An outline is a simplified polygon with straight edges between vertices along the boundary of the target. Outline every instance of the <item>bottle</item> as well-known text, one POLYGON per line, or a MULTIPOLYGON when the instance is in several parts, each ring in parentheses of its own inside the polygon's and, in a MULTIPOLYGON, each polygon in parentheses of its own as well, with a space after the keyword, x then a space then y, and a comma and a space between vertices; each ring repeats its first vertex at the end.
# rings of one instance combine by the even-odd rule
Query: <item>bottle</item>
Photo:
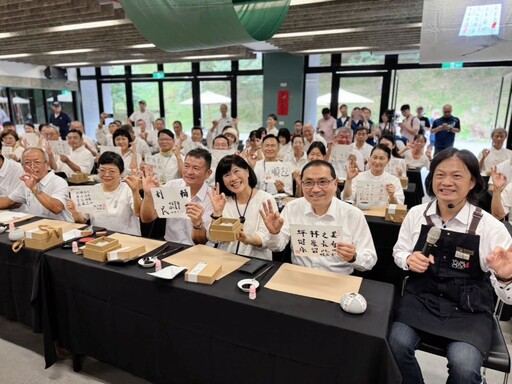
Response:
POLYGON ((72 252, 76 254, 78 251, 78 243, 77 241, 73 241, 72 244, 72 252))
POLYGON ((254 284, 252 284, 249 289, 249 299, 253 300, 256 299, 256 288, 254 284))
POLYGON ((157 272, 161 270, 162 268, 162 264, 160 259, 156 258, 155 263, 155 272, 157 272))

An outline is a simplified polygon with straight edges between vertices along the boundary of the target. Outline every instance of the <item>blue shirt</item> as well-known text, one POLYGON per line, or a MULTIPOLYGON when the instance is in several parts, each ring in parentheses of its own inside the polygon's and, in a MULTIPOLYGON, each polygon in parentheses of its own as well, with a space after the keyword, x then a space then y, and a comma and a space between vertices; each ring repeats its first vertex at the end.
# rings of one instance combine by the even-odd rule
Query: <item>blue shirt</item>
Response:
POLYGON ((61 137, 64 140, 66 140, 67 133, 69 132, 69 126, 71 122, 71 119, 66 113, 62 112, 57 116, 56 117, 54 113, 51 113, 49 121, 51 124, 56 126, 59 128, 61 137))
MULTIPOLYGON (((444 130, 445 131, 440 131, 435 134, 435 148, 440 148, 445 149, 443 148, 453 147, 455 138, 455 133, 444 130)), ((444 123, 455 128, 460 128, 460 119, 454 116, 452 116, 449 118, 442 117, 435 120, 432 126, 432 129, 442 126, 444 123)))

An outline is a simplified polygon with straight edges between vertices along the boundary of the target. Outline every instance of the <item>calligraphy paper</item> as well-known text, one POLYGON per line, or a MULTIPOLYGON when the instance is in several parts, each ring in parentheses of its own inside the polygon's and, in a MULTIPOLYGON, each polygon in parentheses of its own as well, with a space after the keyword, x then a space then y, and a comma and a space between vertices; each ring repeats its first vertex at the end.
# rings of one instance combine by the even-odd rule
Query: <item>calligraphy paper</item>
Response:
POLYGON ((358 181, 356 189, 356 197, 357 203, 362 202, 369 202, 373 205, 377 205, 380 203, 387 203, 388 200, 387 195, 386 187, 382 182, 376 181, 371 180, 369 181, 358 181))
POLYGON ((73 186, 68 188, 71 200, 75 203, 76 208, 78 212, 87 213, 100 213, 107 212, 106 198, 102 190, 95 186, 73 186))
POLYGON ((31 132, 23 134, 23 138, 26 140, 28 148, 29 147, 37 147, 39 142, 39 138, 36 133, 31 132))
POLYGON ((68 141, 54 140, 50 140, 46 142, 49 144, 52 151, 54 155, 70 155, 71 153, 71 148, 67 142, 68 141))
POLYGON ((403 159, 394 158, 392 157, 389 161, 385 169, 385 170, 393 175, 398 176, 396 177, 406 176, 406 174, 407 170, 405 161, 403 161, 403 159), (402 170, 400 175, 398 170, 402 170))
POLYGON ((342 241, 342 226, 318 226, 312 225, 290 224, 291 243, 295 256, 314 257, 328 257, 337 256, 336 247, 338 242, 342 241))
POLYGON ((13 148, 11 147, 2 146, 1 152, 4 157, 9 158, 10 155, 13 154, 13 148))
POLYGON ((159 218, 187 218, 186 211, 186 204, 191 202, 191 192, 189 186, 183 188, 169 187, 164 187, 152 188, 151 191, 154 203, 154 207, 159 218))
POLYGON ((265 160, 264 165, 265 179, 265 183, 269 184, 273 184, 277 180, 283 181, 284 185, 292 185, 292 172, 289 170, 293 168, 286 162, 266 162, 265 160))

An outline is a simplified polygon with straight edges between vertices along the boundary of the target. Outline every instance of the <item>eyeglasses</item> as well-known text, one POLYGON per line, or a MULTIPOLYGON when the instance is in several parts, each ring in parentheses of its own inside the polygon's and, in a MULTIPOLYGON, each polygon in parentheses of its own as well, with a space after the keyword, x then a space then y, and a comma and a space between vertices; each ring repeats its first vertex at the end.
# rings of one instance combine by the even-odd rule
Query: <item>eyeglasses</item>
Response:
POLYGON ((329 186, 329 185, 334 179, 329 180, 323 179, 322 179, 318 181, 306 180, 308 181, 303 181, 302 184, 303 188, 307 189, 311 189, 316 185, 318 185, 319 188, 325 188, 329 186))
POLYGON ((119 173, 119 170, 117 169, 111 169, 101 168, 98 170, 98 174, 105 175, 115 175, 119 173))
POLYGON ((163 138, 159 138, 158 141, 161 142, 170 142, 175 140, 171 138, 168 139, 164 138, 163 138))
POLYGON ((23 164, 24 167, 29 167, 36 166, 38 167, 46 163, 43 161, 27 161, 23 162, 23 164))

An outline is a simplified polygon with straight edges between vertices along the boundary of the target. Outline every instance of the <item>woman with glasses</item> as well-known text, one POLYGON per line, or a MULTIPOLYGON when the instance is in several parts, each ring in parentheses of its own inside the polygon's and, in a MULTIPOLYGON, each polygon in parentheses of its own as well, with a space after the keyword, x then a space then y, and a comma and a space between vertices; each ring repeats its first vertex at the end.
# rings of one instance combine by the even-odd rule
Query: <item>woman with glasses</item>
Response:
POLYGON ((271 252, 266 246, 269 234, 262 219, 259 214, 259 210, 266 201, 277 211, 277 206, 274 198, 268 193, 256 188, 257 181, 255 173, 245 160, 237 155, 228 155, 221 159, 217 167, 215 175, 216 187, 209 192, 210 199, 213 207, 212 221, 222 217, 239 219, 243 226, 243 230, 240 234, 237 242, 219 242, 219 249, 236 254, 270 260, 272 256, 271 252))
POLYGON ((17 132, 9 130, 4 130, 0 135, 0 140, 2 143, 2 155, 6 156, 12 160, 19 162, 22 154, 25 148, 20 144, 19 137, 17 132))
POLYGON ((107 151, 100 155, 98 162, 98 172, 100 183, 92 187, 105 195, 106 201, 105 211, 100 213, 82 213, 78 211, 75 203, 70 199, 67 200, 67 208, 76 223, 87 223, 89 220, 91 225, 106 228, 110 230, 139 236, 141 235, 139 219, 140 206, 142 202, 139 192, 139 187, 140 177, 133 175, 124 178, 124 182, 121 181, 121 176, 124 171, 124 160, 116 153, 107 151))
POLYGON ((412 143, 408 143, 404 149, 401 152, 403 155, 408 168, 417 168, 419 169, 424 167, 428 169, 430 165, 430 161, 432 160, 432 153, 429 147, 425 153, 424 149, 426 144, 426 139, 424 135, 418 134, 413 139, 412 143))
POLYGON ((377 144, 372 151, 369 160, 370 170, 359 173, 356 167, 347 169, 347 178, 343 192, 343 199, 347 200, 362 201, 369 202, 373 205, 384 206, 388 204, 404 204, 404 193, 399 179, 395 176, 385 171, 387 165, 391 156, 391 152, 389 148, 383 144, 377 144))
POLYGON ((137 149, 135 145, 132 145, 133 140, 131 135, 125 128, 120 128, 114 132, 113 137, 113 141, 114 145, 120 148, 121 152, 121 156, 124 164, 123 170, 123 176, 128 175, 132 172, 135 172, 142 160, 141 156, 137 153, 137 149))

